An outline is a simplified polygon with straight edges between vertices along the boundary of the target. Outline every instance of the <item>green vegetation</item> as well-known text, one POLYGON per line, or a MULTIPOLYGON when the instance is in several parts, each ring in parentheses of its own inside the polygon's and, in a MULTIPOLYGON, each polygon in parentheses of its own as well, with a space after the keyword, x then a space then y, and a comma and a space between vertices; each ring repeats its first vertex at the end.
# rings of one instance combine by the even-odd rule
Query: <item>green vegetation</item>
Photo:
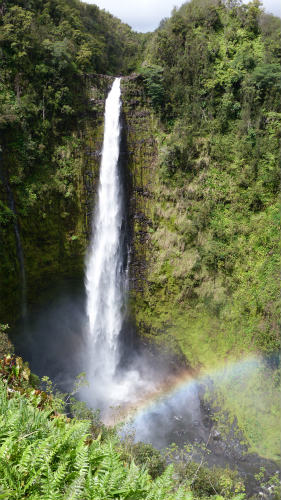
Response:
POLYGON ((0 20, 0 136, 0 221, 2 238, 0 244, 0 312, 10 324, 14 319, 21 299, 17 251, 13 225, 17 219, 20 231, 28 283, 28 301, 34 300, 44 283, 63 275, 81 274, 83 270, 83 255, 88 231, 87 206, 93 203, 93 188, 88 188, 95 178, 98 167, 98 157, 93 154, 101 148, 103 103, 111 78, 96 77, 101 73, 105 75, 131 72, 139 61, 145 35, 136 35, 129 27, 94 5, 88 5, 77 0, 25 1, 2 1, 0 20), (11 193, 14 201, 15 213, 12 208, 11 193))
MULTIPOLYGON (((148 265, 142 291, 135 293, 137 323, 142 333, 158 343, 183 353, 189 365, 207 373, 222 366, 226 360, 240 360, 258 352, 275 357, 280 348, 280 193, 281 75, 281 55, 280 50, 281 20, 263 13, 257 1, 244 6, 237 1, 224 3, 214 0, 194 0, 185 4, 163 23, 148 42, 143 70, 146 93, 151 98, 159 118, 158 128, 154 132, 158 140, 159 159, 157 168, 153 169, 154 180, 146 212, 150 218, 150 225, 146 229, 150 242, 148 265), (155 99, 161 96, 162 102, 155 105, 155 99)), ((272 380, 276 379, 275 364, 265 372, 268 394, 274 394, 271 404, 266 404, 267 398, 262 399, 268 410, 250 416, 246 409, 252 390, 264 397, 260 375, 253 373, 248 385, 239 384, 240 391, 231 390, 229 382, 220 386, 220 402, 224 401, 229 412, 240 414, 239 422, 251 448, 268 457, 278 457, 279 426, 276 406, 278 387, 273 389, 272 380), (264 428, 264 437, 253 437, 253 426, 264 428)))
POLYGON ((69 418, 63 413, 58 413, 57 408, 61 405, 62 401, 39 390, 30 385, 30 372, 27 365, 18 358, 6 357, 0 364, 0 498, 19 500, 23 498, 58 499, 124 499, 179 500, 206 499, 223 500, 223 493, 227 494, 227 499, 242 500, 244 497, 242 484, 231 471, 217 469, 210 472, 203 467, 201 472, 196 464, 189 463, 184 471, 182 462, 175 471, 173 465, 166 467, 162 456, 150 446, 139 443, 129 447, 127 442, 121 442, 115 430, 100 426, 98 435, 92 420, 88 418, 69 418))
MULTIPOLYGON (((24 497, 33 499, 40 498, 72 499, 85 498, 91 499, 128 498, 172 498, 169 494, 173 484, 171 474, 169 470, 158 480, 152 483, 148 474, 145 470, 138 469, 133 463, 125 468, 114 448, 114 441, 108 441, 92 440, 90 430, 90 422, 84 421, 69 421, 63 416, 50 419, 50 410, 39 410, 34 408, 29 400, 18 394, 11 399, 7 398, 5 386, 1 383, 1 478, 0 482, 5 498, 20 499, 24 497)), ((183 494, 175 498, 184 498, 183 494)))
POLYGON ((8 338, 7 332, 9 327, 8 325, 4 325, 0 324, 0 360, 5 354, 9 353, 13 353, 14 349, 12 344, 11 343, 8 338))
POLYGON ((163 77, 165 100, 161 112, 162 133, 158 134, 160 156, 154 206, 151 265, 148 273, 149 283, 139 315, 150 316, 160 330, 159 321, 170 325, 172 336, 178 335, 188 359, 195 364, 206 363, 205 348, 223 357, 229 353, 255 351, 275 352, 279 345, 280 311, 279 277, 280 263, 280 215, 278 194, 280 186, 281 77, 280 52, 276 45, 276 39, 281 32, 281 20, 263 14, 256 3, 241 6, 235 2, 227 6, 215 1, 193 1, 184 5, 156 32, 147 49, 147 59, 163 77), (183 337, 181 323, 190 326, 192 341, 187 331, 183 337))
POLYGON ((146 65, 140 68, 140 73, 143 77, 144 82, 144 86, 153 106, 156 110, 156 111, 164 105, 164 91, 163 72, 163 68, 159 66, 155 65, 146 65))
POLYGON ((281 409, 280 392, 280 369, 273 370, 266 363, 254 358, 242 361, 233 366, 224 366, 218 373, 213 376, 215 383, 215 394, 211 393, 209 396, 216 408, 220 408, 215 415, 218 428, 225 432, 229 426, 229 419, 232 424, 236 420, 240 429, 246 437, 250 452, 255 452, 267 458, 274 459, 278 463, 280 460, 280 413, 281 409), (227 411, 228 419, 224 418, 227 411))
MULTIPOLYGON (((76 0, 3 0, 0 11, 0 321, 5 324, 16 320, 21 299, 18 251, 15 233, 17 225, 25 261, 28 303, 33 303, 45 284, 62 276, 81 276, 102 139, 104 97, 112 80, 111 75, 132 73, 138 68, 138 76, 123 81, 123 106, 129 155, 128 166, 132 174, 131 218, 133 227, 132 272, 134 279, 131 295, 132 310, 140 333, 184 358, 188 365, 205 373, 221 368, 226 360, 234 362, 257 354, 265 357, 266 363, 247 375, 247 384, 242 373, 215 377, 217 404, 223 409, 217 416, 222 428, 225 414, 237 422, 250 449, 268 458, 279 459, 279 394, 280 374, 276 354, 280 348, 280 249, 281 20, 263 12, 258 0, 243 6, 238 0, 192 0, 177 10, 151 35, 137 34, 110 14, 76 0)), ((1 386, 2 410, 7 422, 1 429, 1 474, 5 476, 0 498, 51 497, 48 484, 54 484, 52 492, 58 498, 72 498, 76 489, 82 498, 206 498, 214 493, 231 498, 235 493, 235 480, 228 475, 224 483, 221 472, 208 472, 202 467, 194 482, 194 463, 182 475, 178 468, 164 470, 163 458, 154 450, 141 444, 121 449, 116 434, 92 435, 89 422, 53 415, 51 408, 36 409, 29 380, 22 380, 13 398, 8 397, 6 383, 1 386), (185 483, 176 495, 173 488, 185 483), (40 449, 48 458, 43 464, 40 449), (230 484, 230 490, 224 490, 223 484, 230 484)), ((3 325, 0 329, 0 356, 12 350, 3 325)))

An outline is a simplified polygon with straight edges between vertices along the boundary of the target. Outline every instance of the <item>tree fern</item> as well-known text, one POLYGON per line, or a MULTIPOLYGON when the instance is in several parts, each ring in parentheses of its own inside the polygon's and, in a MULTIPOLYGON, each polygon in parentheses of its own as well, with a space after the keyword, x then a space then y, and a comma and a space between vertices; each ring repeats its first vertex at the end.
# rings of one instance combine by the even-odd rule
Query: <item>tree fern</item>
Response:
POLYGON ((85 476, 89 467, 88 449, 85 445, 85 437, 83 437, 77 445, 76 450, 76 455, 75 460, 73 466, 74 470, 78 471, 80 477, 81 475, 85 476))
POLYGON ((147 496, 147 500, 161 500, 162 498, 166 498, 167 500, 172 497, 168 494, 171 492, 171 488, 173 484, 173 467, 170 465, 161 476, 157 478, 151 486, 150 492, 149 492, 147 496))
POLYGON ((84 475, 79 475, 78 477, 74 479, 67 489, 65 493, 64 498, 66 500, 76 500, 83 499, 84 497, 84 493, 85 479, 84 475))
POLYGON ((1 447, 0 448, 0 460, 9 460, 11 453, 12 455, 12 451, 15 441, 15 434, 11 432, 2 443, 1 447))

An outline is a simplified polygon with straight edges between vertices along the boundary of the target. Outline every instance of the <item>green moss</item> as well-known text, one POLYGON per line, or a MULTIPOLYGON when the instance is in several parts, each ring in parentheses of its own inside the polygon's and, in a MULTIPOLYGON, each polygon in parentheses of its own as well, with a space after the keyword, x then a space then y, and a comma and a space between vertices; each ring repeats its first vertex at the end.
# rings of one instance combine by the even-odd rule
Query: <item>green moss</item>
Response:
MULTIPOLYGON (((134 174, 133 185, 136 191, 135 214, 142 214, 141 218, 134 219, 134 253, 132 264, 135 281, 131 291, 131 302, 139 332, 169 352, 173 351, 191 367, 200 371, 201 375, 223 371, 226 363, 235 363, 259 352, 266 354, 276 353, 279 344, 280 308, 279 278, 280 260, 280 211, 276 191, 276 179, 279 157, 278 139, 280 120, 279 113, 270 117, 265 128, 259 135, 259 144, 256 156, 240 129, 241 123, 233 123, 224 134, 214 130, 199 135, 184 122, 190 119, 185 115, 175 123, 172 133, 163 131, 163 125, 155 119, 141 121, 140 117, 144 105, 138 94, 134 94, 134 115, 130 117, 129 101, 125 107, 128 118, 130 165, 134 174), (147 149, 151 164, 152 179, 143 167, 146 158, 140 152, 145 146, 137 145, 137 139, 148 141, 150 133, 158 142, 154 155, 147 149), (149 194, 145 199, 142 194, 144 186, 149 194), (268 156, 268 146, 273 154, 268 156)), ((277 399, 278 387, 274 387, 268 371, 264 391, 261 383, 262 376, 256 372, 250 373, 243 386, 243 376, 235 385, 230 377, 223 382, 212 376, 218 404, 223 410, 217 418, 222 421, 224 413, 231 418, 225 420, 228 433, 234 418, 250 449, 267 458, 278 459, 278 441, 279 431, 277 399), (264 430, 255 433, 255 428, 264 430)), ((133 81, 129 85, 137 88, 137 83, 133 81)))
POLYGON ((10 341, 9 340, 7 333, 8 327, 9 329, 8 325, 1 325, 0 323, 0 359, 4 357, 2 356, 9 354, 13 354, 14 350, 14 348, 10 341))
MULTIPOLYGON (((225 418, 222 412, 227 412, 229 418, 236 421, 244 435, 250 452, 254 452, 266 458, 275 460, 279 463, 281 459, 280 446, 280 371, 273 368, 256 358, 247 358, 238 362, 234 365, 229 365, 219 372, 219 375, 214 375, 215 390, 211 397, 217 408, 222 408, 216 412, 215 417, 218 423, 218 428, 223 430, 225 418)), ((227 430, 229 424, 225 421, 227 430)))
MULTIPOLYGON (((46 287, 64 277, 82 276, 84 267, 84 257, 91 228, 91 216, 97 182, 100 158, 99 153, 102 147, 103 131, 103 113, 104 97, 111 79, 100 77, 99 82, 89 82, 89 94, 95 92, 96 97, 87 113, 79 122, 79 126, 58 137, 48 152, 46 163, 36 170, 25 167, 24 182, 15 180, 8 172, 22 170, 22 157, 16 158, 13 154, 15 145, 7 140, 7 146, 3 156, 3 161, 14 197, 23 253, 27 285, 27 299, 30 304, 37 300, 46 287)), ((21 291, 20 272, 13 223, 13 219, 3 225, 3 238, 0 243, 1 264, 0 269, 0 315, 3 321, 13 323, 20 312, 21 300, 21 291)), ((6 187, 2 183, 2 195, 7 205, 6 187)))

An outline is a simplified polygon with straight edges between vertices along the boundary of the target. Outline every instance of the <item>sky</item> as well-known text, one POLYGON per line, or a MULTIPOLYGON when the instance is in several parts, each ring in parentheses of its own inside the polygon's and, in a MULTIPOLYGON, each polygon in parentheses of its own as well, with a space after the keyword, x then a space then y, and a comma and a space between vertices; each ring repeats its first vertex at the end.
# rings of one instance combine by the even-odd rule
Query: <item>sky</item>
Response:
MULTIPOLYGON (((169 16, 173 8, 181 6, 185 0, 104 0, 86 0, 87 3, 92 3, 98 5, 99 7, 108 11, 112 14, 131 26, 134 30, 143 32, 152 31, 157 28, 162 19, 169 16)), ((281 17, 281 0, 263 0, 263 5, 266 12, 274 14, 281 17)))

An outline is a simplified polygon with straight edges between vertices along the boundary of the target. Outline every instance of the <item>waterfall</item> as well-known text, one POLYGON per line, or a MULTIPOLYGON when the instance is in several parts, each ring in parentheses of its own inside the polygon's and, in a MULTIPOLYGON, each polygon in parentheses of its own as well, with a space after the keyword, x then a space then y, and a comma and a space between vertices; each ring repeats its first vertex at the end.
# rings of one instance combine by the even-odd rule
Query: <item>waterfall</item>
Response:
POLYGON ((119 346, 121 334, 125 322, 126 304, 126 296, 128 277, 128 250, 126 230, 125 200, 120 160, 121 124, 120 126, 121 100, 120 78, 116 78, 106 100, 104 120, 104 135, 97 200, 94 212, 92 227, 92 237, 89 248, 86 265, 87 324, 86 347, 83 361, 89 386, 80 391, 80 397, 93 407, 99 408, 104 419, 110 418, 112 408, 130 404, 154 386, 154 380, 147 380, 152 372, 143 358, 136 359, 136 352, 133 352, 128 364, 125 369, 120 360, 119 346), (142 377, 145 371, 146 377, 142 377))
POLYGON ((86 271, 87 310, 88 324, 88 341, 91 359, 91 377, 100 382, 104 381, 108 386, 113 379, 119 359, 118 354, 118 340, 123 321, 125 303, 126 271, 124 264, 124 238, 122 227, 124 218, 123 201, 123 195, 118 168, 121 129, 120 124, 121 99, 120 78, 116 78, 106 100, 104 134, 98 193, 92 230, 92 238, 87 260, 86 271))
POLYGON ((8 183, 7 184, 8 198, 10 210, 14 213, 14 229, 16 244, 17 254, 20 268, 21 280, 21 312, 23 320, 25 321, 27 316, 27 308, 26 287, 27 289, 26 282, 26 277, 24 260, 24 256, 22 247, 20 234, 15 207, 14 201, 13 194, 8 183))

